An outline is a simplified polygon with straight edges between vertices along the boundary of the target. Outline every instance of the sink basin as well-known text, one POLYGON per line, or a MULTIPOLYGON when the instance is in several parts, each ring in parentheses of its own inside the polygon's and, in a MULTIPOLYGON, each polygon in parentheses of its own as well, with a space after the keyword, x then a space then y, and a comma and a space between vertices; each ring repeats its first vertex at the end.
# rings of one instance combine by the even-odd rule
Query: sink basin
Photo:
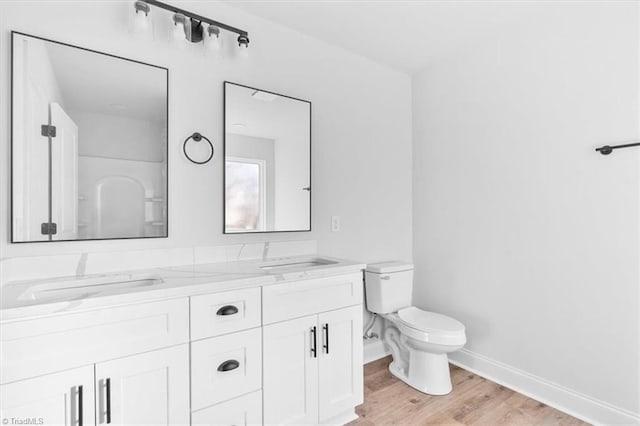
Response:
POLYGON ((283 259, 276 261, 265 263, 260 265, 260 268, 264 270, 276 272, 284 270, 300 269, 304 269, 335 264, 338 262, 332 260, 320 258, 315 258, 301 259, 283 259))
POLYGON ((67 299, 73 299, 101 293, 134 288, 151 286, 164 282, 161 278, 153 276, 136 276, 135 275, 114 275, 79 279, 75 280, 57 281, 34 285, 30 287, 17 298, 20 300, 45 301, 67 299))

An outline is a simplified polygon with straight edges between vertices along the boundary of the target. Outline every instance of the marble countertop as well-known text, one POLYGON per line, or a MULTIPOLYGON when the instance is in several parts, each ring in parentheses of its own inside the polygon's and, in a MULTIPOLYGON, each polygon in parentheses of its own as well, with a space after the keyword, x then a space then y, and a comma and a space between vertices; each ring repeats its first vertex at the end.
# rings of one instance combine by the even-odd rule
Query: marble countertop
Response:
POLYGON ((63 277, 41 280, 18 281, 6 284, 2 289, 2 296, 0 300, 0 322, 17 320, 54 314, 149 301, 181 297, 275 284, 280 282, 357 272, 365 268, 365 264, 357 262, 324 256, 296 256, 261 260, 251 260, 138 270, 124 271, 106 274, 63 277), (115 283, 124 282, 116 285, 92 286, 91 283, 101 280, 115 283), (310 266, 304 264, 316 260, 327 261, 332 263, 310 266), (290 266, 268 269, 262 268, 282 264, 292 264, 290 266), (79 283, 82 287, 81 292, 75 289, 79 283), (138 283, 137 285, 126 285, 127 282, 138 283), (155 280, 147 285, 144 280, 155 280))

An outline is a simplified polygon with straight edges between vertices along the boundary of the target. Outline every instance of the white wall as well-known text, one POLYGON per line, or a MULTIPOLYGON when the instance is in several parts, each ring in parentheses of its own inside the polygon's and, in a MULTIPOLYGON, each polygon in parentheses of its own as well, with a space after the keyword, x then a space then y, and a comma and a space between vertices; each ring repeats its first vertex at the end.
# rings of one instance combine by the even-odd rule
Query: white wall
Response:
POLYGON ((166 123, 135 117, 127 117, 122 115, 108 114, 76 109, 67 109, 68 114, 78 127, 79 143, 79 156, 91 156, 155 162, 163 162, 166 156, 165 141, 166 123))
MULTIPOLYGON (((68 1, 14 2, 0 2, 0 180, 0 249, 1 257, 212 245, 299 239, 317 239, 320 253, 368 261, 411 256, 411 81, 406 75, 340 49, 244 13, 226 4, 214 2, 172 2, 189 10, 248 30, 251 37, 250 57, 245 61, 230 56, 226 48, 223 60, 205 56, 193 46, 180 50, 166 42, 172 14, 154 9, 156 40, 136 40, 129 35, 127 24, 133 9, 130 2, 89 1, 85 2, 68 1), (12 29, 167 67, 170 71, 169 239, 9 245, 9 224, 10 66, 9 33, 12 29), (313 232, 296 234, 222 235, 222 169, 222 81, 229 80, 313 101, 313 232), (196 130, 214 140, 217 156, 209 166, 195 166, 182 157, 182 141, 196 130), (330 215, 342 216, 342 232, 329 232, 330 215)), ((224 42, 229 50, 235 43, 233 35, 224 33, 224 42)))
POLYGON ((415 297, 419 306, 454 316, 467 325, 469 351, 628 412, 639 413, 639 227, 640 159, 637 149, 616 152, 607 158, 593 152, 596 146, 638 140, 639 130, 638 4, 634 2, 522 3, 527 21, 496 29, 496 36, 473 47, 440 58, 413 79, 414 149, 413 161, 415 297))

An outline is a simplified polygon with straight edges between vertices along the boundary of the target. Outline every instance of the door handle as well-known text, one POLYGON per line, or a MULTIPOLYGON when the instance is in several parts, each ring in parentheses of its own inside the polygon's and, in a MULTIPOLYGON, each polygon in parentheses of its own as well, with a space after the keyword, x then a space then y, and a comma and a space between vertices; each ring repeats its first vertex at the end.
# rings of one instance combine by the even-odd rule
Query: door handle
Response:
POLYGON ((106 423, 109 424, 111 423, 111 385, 110 378, 105 379, 106 397, 106 423))
POLYGON ((311 345, 311 353, 314 358, 317 358, 317 345, 316 326, 311 327, 311 340, 312 338, 311 345))
POLYGON ((84 386, 80 385, 77 388, 77 393, 78 397, 77 404, 78 402, 77 420, 78 426, 83 426, 83 387, 84 386))
POLYGON ((323 325, 324 337, 324 342, 323 347, 327 355, 328 353, 329 355, 329 324, 327 323, 323 325))

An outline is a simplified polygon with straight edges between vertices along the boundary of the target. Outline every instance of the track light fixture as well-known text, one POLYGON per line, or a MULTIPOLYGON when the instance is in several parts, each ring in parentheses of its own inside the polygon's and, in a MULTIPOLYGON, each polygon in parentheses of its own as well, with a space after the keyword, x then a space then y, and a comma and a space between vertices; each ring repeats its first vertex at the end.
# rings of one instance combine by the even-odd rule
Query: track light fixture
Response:
POLYGON ((239 47, 242 48, 248 48, 249 43, 249 39, 247 35, 239 35, 237 39, 239 47))
POLYGON ((182 41, 189 41, 193 43, 203 43, 211 50, 219 50, 221 41, 221 30, 223 30, 237 34, 238 47, 240 55, 246 56, 249 43, 248 32, 205 17, 187 11, 156 0, 137 0, 134 4, 135 15, 134 22, 134 29, 145 29, 149 27, 149 17, 151 10, 151 6, 157 7, 174 13, 173 19, 174 27, 171 32, 171 37, 175 42, 182 41), (206 29, 204 24, 207 24, 206 29))
POLYGON ((150 6, 146 3, 143 1, 135 1, 134 6, 137 15, 139 13, 144 14, 144 16, 147 16, 150 12, 150 6))
POLYGON ((150 6, 143 1, 135 1, 134 5, 135 15, 133 23, 133 28, 135 33, 144 33, 150 31, 150 21, 151 19, 150 14, 151 10, 150 6))
POLYGON ((239 54, 244 57, 248 56, 248 51, 249 39, 247 35, 243 35, 239 35, 237 39, 238 42, 239 54))
POLYGON ((207 32, 206 43, 208 49, 216 51, 220 49, 221 41, 220 33, 220 29, 212 24, 207 27, 207 32))
POLYGON ((171 32, 171 37, 173 41, 177 43, 183 41, 187 36, 186 18, 183 14, 177 13, 173 16, 174 27, 171 32))

